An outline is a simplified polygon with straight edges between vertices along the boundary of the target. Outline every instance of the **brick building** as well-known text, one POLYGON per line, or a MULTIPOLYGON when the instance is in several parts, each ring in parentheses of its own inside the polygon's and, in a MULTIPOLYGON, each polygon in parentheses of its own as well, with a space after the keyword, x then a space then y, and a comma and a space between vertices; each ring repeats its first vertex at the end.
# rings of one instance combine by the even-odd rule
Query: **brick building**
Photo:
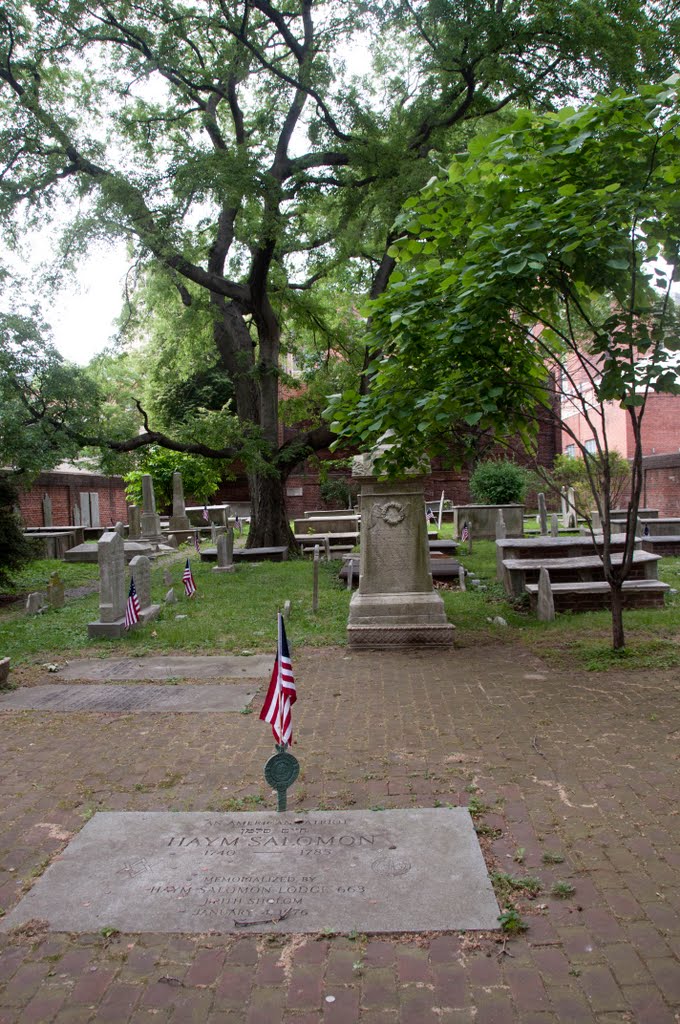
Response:
MULTIPOLYGON (((643 464, 643 487, 641 499, 642 507, 658 509, 662 516, 680 516, 680 395, 674 395, 650 392, 647 398, 641 429, 643 464)), ((598 427, 598 436, 602 438, 602 420, 594 410, 589 413, 590 424, 582 412, 582 403, 594 398, 593 387, 585 371, 574 357, 567 363, 568 376, 562 376, 561 395, 561 418, 571 433, 563 428, 561 442, 563 451, 568 455, 579 456, 579 449, 571 434, 588 450, 596 451, 593 426, 598 427)), ((616 402, 607 402, 602 405, 605 432, 609 448, 630 460, 634 453, 635 445, 629 413, 616 402)))
POLYGON ((75 466, 65 464, 51 471, 39 474, 30 489, 19 492, 19 512, 26 527, 40 527, 46 525, 44 499, 47 494, 51 503, 52 525, 57 526, 74 525, 77 507, 83 525, 114 525, 117 521, 128 522, 123 477, 99 474, 83 470, 75 466))

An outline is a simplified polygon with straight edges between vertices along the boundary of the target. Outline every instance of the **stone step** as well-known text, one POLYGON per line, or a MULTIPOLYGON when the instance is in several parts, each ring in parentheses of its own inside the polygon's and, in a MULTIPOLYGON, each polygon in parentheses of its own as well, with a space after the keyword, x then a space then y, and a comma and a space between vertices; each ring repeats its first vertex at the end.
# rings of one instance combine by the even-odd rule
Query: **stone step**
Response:
MULTIPOLYGON (((604 609, 611 607, 611 589, 606 581, 551 583, 555 611, 584 611, 604 609)), ((642 607, 664 607, 664 594, 672 588, 659 580, 627 580, 623 586, 623 605, 626 609, 642 607)), ((527 584, 526 588, 532 610, 536 611, 538 598, 538 584, 527 584)))

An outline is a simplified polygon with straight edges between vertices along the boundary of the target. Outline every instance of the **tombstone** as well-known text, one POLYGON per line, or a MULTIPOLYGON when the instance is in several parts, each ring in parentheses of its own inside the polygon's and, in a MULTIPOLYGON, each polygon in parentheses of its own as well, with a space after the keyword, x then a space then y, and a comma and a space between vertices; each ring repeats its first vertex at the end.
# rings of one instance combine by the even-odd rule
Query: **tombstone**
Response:
POLYGON ((120 537, 124 539, 125 533, 124 525, 121 521, 117 521, 113 529, 120 537))
POLYGON ((141 535, 142 539, 156 544, 160 544, 162 540, 160 522, 160 518, 156 511, 155 495, 154 494, 152 477, 148 474, 142 475, 143 509, 141 516, 141 535))
POLYGON ((98 558, 100 581, 99 620, 88 624, 88 636, 93 637, 103 636, 115 638, 122 636, 124 631, 124 621, 127 596, 125 570, 125 556, 123 539, 115 532, 106 532, 98 542, 98 558))
POLYGON ((73 521, 74 525, 80 527, 82 524, 81 510, 79 505, 74 504, 72 513, 73 517, 73 521))
POLYGON ((226 527, 212 523, 211 524, 211 541, 212 545, 216 546, 219 536, 224 534, 226 527))
POLYGON ((327 535, 323 538, 326 561, 330 562, 331 558, 330 538, 327 535))
POLYGON ((551 537, 559 537, 559 516, 555 513, 551 513, 551 537))
POLYGON ((45 609, 44 594, 40 592, 33 592, 28 594, 25 607, 26 614, 41 614, 45 609))
POLYGON ((351 555, 347 561, 347 589, 351 592, 353 588, 354 568, 354 560, 351 555))
POLYGON ((400 480, 385 480, 375 464, 377 457, 386 450, 384 446, 353 459, 353 479, 361 483, 361 528, 359 585, 350 602, 348 626, 349 647, 369 649, 417 647, 450 647, 453 642, 453 627, 448 623, 442 598, 433 590, 426 522, 422 512, 424 501, 424 475, 430 471, 425 459, 417 466, 405 471, 400 480))
POLYGON ((139 539, 141 535, 140 516, 140 510, 138 506, 134 504, 128 507, 128 538, 131 540, 135 540, 139 539))
POLYGON ((173 533, 168 536, 166 541, 167 545, 175 549, 179 549, 179 541, 176 535, 173 533))
POLYGON ((151 561, 145 555, 137 555, 129 563, 131 577, 135 579, 135 585, 140 606, 140 622, 145 623, 157 617, 160 611, 160 606, 152 604, 151 593, 151 561))
POLYGON ((191 528, 191 523, 186 513, 186 509, 183 488, 183 482, 181 473, 176 471, 173 475, 172 481, 173 485, 173 511, 169 521, 169 528, 171 531, 182 530, 187 530, 191 528))
POLYGON ((569 528, 574 529, 577 527, 577 515, 575 503, 575 492, 573 487, 569 487, 567 490, 568 521, 569 528))
POLYGON ((495 535, 496 539, 506 539, 507 535, 507 529, 504 517, 503 510, 498 509, 495 527, 495 535))
POLYGON ((466 591, 466 577, 465 568, 461 565, 458 570, 459 586, 460 590, 464 592, 466 591))
POLYGON ((319 566, 320 552, 319 545, 314 545, 313 562, 313 582, 312 605, 312 610, 314 614, 318 611, 318 600, 319 578, 319 566))
POLYGON ((91 527, 97 527, 101 525, 100 517, 99 498, 98 492, 90 492, 89 498, 90 500, 90 509, 91 527))
POLYGON ((563 528, 568 528, 569 524, 569 517, 567 501, 567 491, 565 487, 562 487, 560 491, 561 515, 562 524, 563 528))
POLYGON ((0 690, 7 688, 10 668, 10 657, 5 657, 0 660, 0 690))
POLYGON ((165 596, 164 600, 166 604, 173 604, 177 603, 177 598, 175 592, 174 587, 170 587, 165 596))
POLYGON ((88 528, 92 526, 90 511, 90 495, 86 492, 81 492, 79 496, 81 512, 81 526, 88 528))
POLYGON ((539 574, 537 605, 537 618, 541 621, 553 621, 555 617, 554 601, 549 573, 547 569, 542 567, 539 574))
POLYGON ((286 622, 289 621, 291 612, 291 600, 286 600, 284 604, 283 613, 283 617, 286 622))
POLYGON ((547 518, 547 512, 545 498, 545 494, 542 492, 538 492, 538 504, 539 522, 540 534, 543 536, 547 535, 548 531, 547 518))
MULTIPOLYGON (((505 583, 505 570, 503 565, 504 551, 503 546, 497 543, 495 548, 496 552, 496 556, 497 578, 505 583)), ((496 531, 496 541, 502 541, 506 539, 507 535, 507 529, 503 515, 503 511, 499 509, 497 515, 495 533, 496 531)), ((468 543, 470 543, 470 536, 468 527, 468 543)))
POLYGON ((60 578, 58 572, 54 572, 50 574, 50 579, 47 588, 47 599, 48 603, 52 609, 59 609, 64 607, 65 603, 65 589, 63 581, 60 578))
POLYGON ((43 518, 44 527, 49 527, 53 526, 52 504, 48 493, 45 493, 42 500, 43 518))
POLYGON ((163 571, 163 578, 165 586, 171 586, 173 582, 172 573, 168 568, 163 571))
POLYGON ((235 568, 233 561, 233 530, 229 529, 226 534, 221 532, 217 537, 216 545, 217 561, 217 565, 213 567, 213 572, 233 572, 235 568))

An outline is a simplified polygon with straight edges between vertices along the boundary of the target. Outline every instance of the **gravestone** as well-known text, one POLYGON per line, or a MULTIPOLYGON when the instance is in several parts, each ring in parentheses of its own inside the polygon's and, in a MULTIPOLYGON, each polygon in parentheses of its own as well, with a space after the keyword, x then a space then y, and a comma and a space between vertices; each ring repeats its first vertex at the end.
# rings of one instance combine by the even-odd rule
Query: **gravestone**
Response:
POLYGON ((537 618, 541 621, 553 621, 555 617, 554 601, 548 569, 541 567, 539 575, 537 603, 537 618))
POLYGON ((551 537, 559 537, 559 516, 555 513, 551 513, 551 537))
POLYGON ((443 601, 433 588, 429 565, 430 561, 426 522, 422 512, 424 501, 424 477, 430 466, 425 463, 406 471, 403 479, 396 481, 382 478, 375 459, 387 448, 383 446, 353 460, 353 478, 361 483, 361 521, 359 585, 350 602, 348 626, 348 642, 351 647, 373 648, 451 646, 453 642, 453 628, 447 621, 443 601))
POLYGON ((315 544, 313 554, 313 581, 312 604, 312 610, 314 614, 318 611, 319 593, 319 562, 320 550, 318 545, 315 544))
POLYGON ((538 511, 540 534, 544 536, 547 535, 548 530, 547 517, 547 512, 545 498, 545 494, 542 492, 538 492, 538 511))
POLYGON ((458 570, 459 586, 460 590, 464 592, 466 591, 466 577, 465 568, 461 565, 458 570))
POLYGON ((128 508, 128 538, 131 540, 138 540, 141 536, 140 510, 137 505, 130 505, 128 508))
POLYGON ((229 528, 226 534, 221 532, 217 537, 216 546, 217 565, 213 567, 213 572, 233 572, 235 567, 233 561, 233 529, 229 528))
POLYGON ((45 493, 42 500, 43 518, 44 526, 49 527, 53 526, 53 516, 51 500, 48 493, 45 493))
POLYGON ((575 529, 577 525, 577 515, 575 503, 575 492, 573 487, 569 487, 567 490, 567 516, 568 520, 567 524, 570 529, 575 529))
POLYGON ((179 549, 179 541, 176 535, 173 533, 168 536, 166 542, 168 546, 175 549, 179 549))
POLYGON ((249 705, 256 693, 256 686, 243 684, 206 684, 199 686, 170 686, 159 684, 120 685, 107 683, 98 685, 68 684, 47 684, 21 688, 6 695, 0 695, 0 710, 37 710, 64 713, 83 712, 212 712, 216 711, 239 712, 249 705))
POLYGON ((99 613, 99 620, 88 624, 88 636, 93 637, 104 636, 114 638, 122 636, 124 632, 124 620, 127 595, 126 587, 124 541, 116 532, 106 532, 98 542, 98 558, 100 582, 99 613))
POLYGON ((64 584, 57 572, 50 573, 50 579, 47 588, 47 599, 48 603, 52 609, 59 609, 64 607, 65 603, 65 589, 64 584))
POLYGON ((160 522, 160 518, 156 512, 155 494, 154 493, 152 477, 148 474, 143 474, 142 479, 143 507, 141 518, 141 536, 143 540, 156 544, 160 544, 162 540, 160 522))
POLYGON ((191 528, 191 524, 186 512, 182 476, 180 472, 174 472, 172 480, 173 486, 173 511, 169 521, 169 528, 171 531, 180 530, 187 530, 191 528))
POLYGON ((151 562, 145 555, 134 556, 129 564, 131 576, 134 577, 136 590, 140 605, 140 622, 144 624, 157 617, 160 611, 160 605, 152 604, 151 593, 151 562))
POLYGON ((33 592, 28 594, 26 601, 25 608, 26 614, 41 614, 46 608, 44 594, 41 592, 33 592))
POLYGON ((73 510, 73 521, 74 525, 80 527, 82 524, 82 520, 80 506, 74 503, 73 510))
POLYGON ((227 528, 224 526, 211 523, 211 543, 216 546, 217 540, 221 535, 225 534, 227 528))
POLYGON ((164 598, 166 604, 173 604, 177 603, 177 598, 175 592, 174 587, 170 587, 166 594, 165 599, 164 598))
POLYGON ((86 492, 81 492, 79 496, 81 512, 81 526, 88 528, 92 526, 90 511, 90 495, 86 492))
POLYGON ((99 492, 90 492, 89 496, 90 508, 90 518, 92 527, 99 527, 101 524, 100 519, 99 492))
POLYGON ((188 655, 152 656, 106 659, 76 659, 65 664, 59 671, 59 679, 98 681, 123 680, 165 680, 170 677, 197 679, 269 679, 272 667, 272 655, 242 656, 229 655, 217 656, 192 656, 188 655))
POLYGON ((120 537, 124 539, 125 534, 125 530, 124 525, 121 521, 117 521, 113 529, 120 537))
POLYGON ((5 688, 8 682, 10 666, 10 657, 5 657, 0 659, 0 689, 5 688))
MULTIPOLYGON (((496 527, 496 541, 505 540, 507 536, 507 529, 503 515, 503 511, 499 509, 497 514, 496 527)), ((497 578, 505 583, 505 570, 503 564, 503 546, 496 543, 496 556, 497 578)))
POLYGON ((0 920, 0 932, 37 918, 53 931, 98 934, 106 927, 129 933, 256 933, 261 932, 286 933, 357 932, 378 933, 498 929, 499 909, 467 807, 371 811, 261 812, 99 812, 79 831, 13 910, 0 920))

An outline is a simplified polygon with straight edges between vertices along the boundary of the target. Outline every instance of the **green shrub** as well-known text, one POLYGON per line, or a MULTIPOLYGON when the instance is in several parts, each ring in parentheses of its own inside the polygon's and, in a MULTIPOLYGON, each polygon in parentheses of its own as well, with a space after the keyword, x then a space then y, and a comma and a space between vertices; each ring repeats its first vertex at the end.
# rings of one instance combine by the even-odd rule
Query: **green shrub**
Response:
POLYGON ((523 503, 529 481, 529 474, 526 469, 508 460, 493 460, 479 463, 471 476, 469 484, 471 495, 474 501, 483 504, 498 504, 523 503))
POLYGON ((320 483, 320 495, 323 503, 328 506, 335 507, 350 508, 355 497, 346 479, 334 479, 328 479, 320 483))
POLYGON ((0 477, 0 586, 4 587, 10 585, 14 574, 24 565, 34 557, 35 552, 32 544, 24 537, 23 528, 15 511, 18 498, 16 487, 6 474, 2 473, 0 477))

